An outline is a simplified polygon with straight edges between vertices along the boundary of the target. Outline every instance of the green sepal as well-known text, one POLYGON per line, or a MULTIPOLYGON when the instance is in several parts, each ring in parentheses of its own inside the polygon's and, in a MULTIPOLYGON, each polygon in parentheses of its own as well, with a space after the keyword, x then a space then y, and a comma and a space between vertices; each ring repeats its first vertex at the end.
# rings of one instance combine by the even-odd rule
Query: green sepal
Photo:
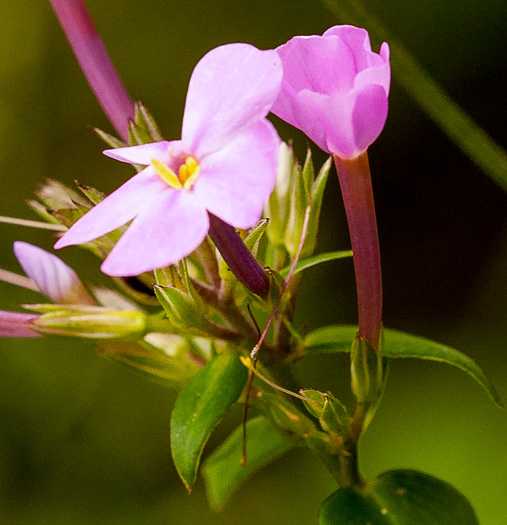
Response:
POLYGON ((46 206, 39 202, 34 199, 26 199, 26 203, 40 218, 49 223, 54 224, 61 224, 59 220, 52 215, 46 206))
POLYGON ((82 184, 77 181, 76 180, 76 184, 78 188, 86 197, 93 205, 97 205, 99 203, 106 197, 106 194, 90 186, 82 184))
POLYGON ((289 200, 298 167, 294 157, 292 146, 282 142, 279 152, 278 167, 275 188, 265 206, 265 217, 269 218, 269 226, 267 230, 267 236, 269 240, 269 245, 275 247, 280 247, 284 246, 284 239, 287 221, 291 206, 289 200))
POLYGON ((53 217, 58 220, 59 223, 69 228, 89 211, 89 208, 84 206, 79 205, 71 208, 62 208, 54 210, 50 212, 53 217))
POLYGON ((255 405, 271 423, 274 426, 289 437, 304 439, 317 432, 314 424, 303 412, 296 408, 294 404, 278 394, 264 392, 259 397, 255 399, 255 405))
POLYGON ((319 525, 479 525, 474 511, 467 499, 451 485, 424 473, 408 470, 398 470, 385 473, 361 486, 349 486, 340 488, 325 500, 320 511, 319 525))
POLYGON ((88 204, 86 200, 77 192, 58 181, 48 178, 47 178, 40 184, 39 184, 34 193, 38 200, 45 206, 48 211, 65 208, 73 208, 77 204, 87 206, 88 204))
POLYGON ((222 509, 225 504, 235 490, 253 474, 262 467, 277 459, 295 446, 295 442, 288 439, 278 431, 263 417, 259 416, 248 421, 246 427, 246 437, 247 461, 244 466, 240 464, 243 446, 243 426, 236 428, 226 441, 209 456, 203 464, 202 471, 205 481, 208 499, 211 507, 216 510, 222 509))
POLYGON ((219 355, 198 372, 178 397, 171 418, 171 446, 173 459, 179 475, 189 492, 195 481, 201 456, 205 445, 212 431, 240 396, 246 382, 248 374, 247 370, 241 363, 237 353, 219 355))
POLYGON ((301 390, 301 394, 314 401, 313 403, 305 400, 303 402, 308 411, 318 419, 323 430, 327 432, 332 432, 339 435, 343 435, 348 429, 351 423, 351 419, 345 406, 329 392, 325 393, 314 390, 301 390))
POLYGON ((136 122, 130 120, 129 125, 129 144, 133 146, 136 145, 147 144, 153 141, 145 129, 137 124, 136 122))
MULTIPOLYGON (((479 383, 493 400, 499 405, 504 406, 495 388, 478 364, 472 359, 454 348, 428 339, 396 330, 384 328, 383 333, 384 337, 382 350, 385 357, 394 358, 416 358, 443 362, 456 367, 467 373, 479 383)), ((349 352, 351 343, 357 334, 357 326, 351 325, 335 325, 321 328, 309 333, 304 339, 301 346, 301 354, 349 352)))
POLYGON ((146 314, 138 311, 110 311, 105 308, 98 306, 44 305, 28 305, 31 310, 41 312, 40 316, 32 321, 33 328, 41 333, 84 338, 103 339, 137 340, 142 338, 146 334, 147 320, 146 314))
POLYGON ((244 242, 249 251, 255 256, 257 253, 259 244, 267 228, 269 223, 269 219, 263 219, 249 232, 247 236, 244 240, 244 242))
POLYGON ((191 333, 199 334, 205 332, 206 325, 204 321, 203 312, 200 304, 195 302, 191 295, 174 287, 163 287, 157 284, 154 289, 157 298, 163 308, 170 323, 178 330, 191 333))
POLYGON ((308 149, 304 167, 301 169, 299 165, 295 164, 295 172, 290 195, 290 210, 284 238, 284 243, 287 250, 291 257, 294 257, 297 251, 300 239, 306 208, 311 198, 311 189, 313 182, 314 172, 310 149, 308 149))
POLYGON ((317 236, 319 225, 322 202, 323 196, 332 162, 332 158, 330 157, 323 165, 317 177, 312 185, 310 198, 311 204, 309 221, 306 235, 301 253, 301 257, 306 257, 312 254, 315 249, 317 241, 317 236))
POLYGON ((377 351, 370 345, 366 339, 356 334, 351 346, 351 389, 359 403, 364 403, 375 404, 380 398, 382 390, 383 378, 383 370, 381 354, 381 348, 377 351))
POLYGON ((146 107, 141 101, 136 101, 134 105, 135 107, 135 122, 144 132, 150 138, 150 142, 158 142, 163 141, 163 137, 161 133, 160 129, 153 116, 146 107))
POLYGON ((171 334, 149 334, 146 339, 153 335, 164 337, 163 346, 156 346, 146 341, 132 342, 105 341, 100 343, 98 353, 103 356, 130 368, 158 384, 181 391, 190 380, 199 370, 198 360, 189 353, 192 347, 182 337, 171 334))
POLYGON ((109 146, 114 149, 124 147, 128 146, 125 142, 112 135, 97 128, 92 128, 95 133, 109 146))

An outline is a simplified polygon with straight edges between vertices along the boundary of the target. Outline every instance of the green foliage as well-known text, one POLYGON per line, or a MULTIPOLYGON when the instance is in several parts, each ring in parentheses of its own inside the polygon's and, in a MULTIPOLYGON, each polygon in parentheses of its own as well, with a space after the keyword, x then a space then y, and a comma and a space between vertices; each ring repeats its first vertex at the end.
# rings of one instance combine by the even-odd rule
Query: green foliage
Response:
MULTIPOLYGON (((306 269, 317 265, 326 262, 340 259, 344 258, 348 258, 353 256, 352 250, 347 250, 345 251, 340 251, 328 252, 320 254, 300 260, 296 265, 293 275, 294 275, 306 269)), ((290 270, 290 266, 287 266, 278 272, 284 277, 287 276, 290 270)))
POLYGON ((478 525, 478 521, 471 506, 465 497, 450 485, 429 475, 409 470, 400 470, 385 473, 361 486, 349 486, 341 488, 326 499, 322 506, 319 524, 325 525, 478 525))
POLYGON ((218 355, 198 372, 179 396, 176 402, 171 419, 171 446, 173 459, 177 470, 186 488, 190 491, 195 481, 202 452, 211 433, 230 408, 238 399, 243 389, 247 379, 247 371, 240 361, 237 353, 218 355))
POLYGON ((327 432, 331 432, 340 435, 344 434, 348 429, 351 419, 345 406, 329 392, 324 393, 314 390, 302 390, 301 393, 306 397, 314 401, 313 403, 309 401, 303 401, 306 408, 314 417, 318 418, 320 424, 323 430, 327 432))
POLYGON ((217 510, 223 507, 233 492, 248 478, 257 470, 279 457, 295 446, 295 442, 284 436, 277 430, 263 417, 259 416, 248 421, 246 426, 247 446, 247 461, 244 466, 240 464, 243 444, 243 426, 238 427, 221 446, 214 451, 204 463, 202 471, 206 484, 208 499, 212 507, 217 510))
MULTIPOLYGON (((383 329, 384 338, 382 350, 385 357, 394 358, 415 358, 443 362, 456 367, 467 373, 476 380, 496 403, 502 406, 502 402, 495 388, 477 363, 469 357, 453 348, 431 340, 392 329, 383 329)), ((349 352, 357 333, 357 327, 352 325, 334 325, 315 330, 307 335, 302 344, 303 353, 324 353, 349 352)))

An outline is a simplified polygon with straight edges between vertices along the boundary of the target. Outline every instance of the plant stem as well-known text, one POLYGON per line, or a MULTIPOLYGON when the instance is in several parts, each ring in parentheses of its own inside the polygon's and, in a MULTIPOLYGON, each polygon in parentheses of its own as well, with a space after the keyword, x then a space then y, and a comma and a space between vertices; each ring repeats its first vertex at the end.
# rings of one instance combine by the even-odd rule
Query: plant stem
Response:
POLYGON ((367 152, 365 152, 354 159, 346 159, 333 155, 338 174, 348 220, 355 269, 357 288, 359 327, 358 333, 377 351, 379 346, 382 316, 382 289, 379 244, 372 186, 367 152))
POLYGON ((117 73, 97 30, 83 0, 49 0, 84 74, 104 112, 117 132, 124 140, 128 140, 128 132, 129 120, 134 118, 134 107, 117 73))

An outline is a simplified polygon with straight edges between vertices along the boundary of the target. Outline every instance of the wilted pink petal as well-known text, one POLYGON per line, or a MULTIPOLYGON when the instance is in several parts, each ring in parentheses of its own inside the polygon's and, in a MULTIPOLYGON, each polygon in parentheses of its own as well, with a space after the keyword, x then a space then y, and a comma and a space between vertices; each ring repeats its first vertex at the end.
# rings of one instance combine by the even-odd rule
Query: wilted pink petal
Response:
POLYGON ((211 51, 197 64, 191 78, 183 122, 182 139, 105 151, 106 155, 122 161, 146 165, 145 169, 101 202, 76 223, 56 244, 56 248, 88 242, 134 219, 101 267, 105 274, 129 276, 176 263, 196 249, 204 239, 209 229, 208 211, 235 227, 246 228, 254 225, 261 215, 264 204, 274 186, 280 140, 272 126, 265 118, 278 93, 282 76, 280 61, 275 51, 261 51, 247 44, 230 44, 211 51))
POLYGON ((195 67, 189 84, 182 127, 182 140, 186 145, 198 158, 222 148, 235 138, 238 132, 265 117, 270 110, 279 90, 282 77, 280 60, 275 51, 261 51, 249 44, 230 44, 213 49, 204 56, 195 67))
POLYGON ((96 304, 74 271, 58 257, 36 246, 17 240, 14 244, 14 252, 19 262, 26 274, 34 281, 41 292, 54 303, 63 304, 96 304))
POLYGON ((284 74, 280 93, 271 111, 284 120, 305 132, 324 151, 346 158, 354 158, 366 150, 382 131, 387 115, 390 80, 389 47, 384 43, 379 54, 372 52, 368 34, 365 30, 351 26, 336 26, 325 32, 323 36, 297 37, 276 49, 282 61, 284 74))
POLYGON ((31 329, 30 324, 32 320, 36 319, 40 315, 33 314, 3 311, 0 310, 0 337, 27 338, 41 337, 41 335, 31 329))

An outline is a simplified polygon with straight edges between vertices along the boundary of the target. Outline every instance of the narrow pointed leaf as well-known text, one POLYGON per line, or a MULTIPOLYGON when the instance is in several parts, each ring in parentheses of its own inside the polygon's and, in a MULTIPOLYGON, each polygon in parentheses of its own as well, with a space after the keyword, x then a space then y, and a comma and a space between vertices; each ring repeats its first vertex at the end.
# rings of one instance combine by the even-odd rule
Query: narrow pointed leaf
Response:
POLYGON ((238 354, 220 354, 197 373, 177 399, 171 420, 171 443, 173 459, 177 470, 186 488, 190 491, 195 481, 202 452, 207 441, 212 431, 240 396, 247 379, 247 369, 241 364, 238 354))
POLYGON ((206 483, 208 499, 211 507, 217 510, 221 509, 235 490, 248 478, 259 469, 282 455, 295 446, 295 442, 289 440, 276 430, 264 417, 260 416, 250 420, 247 424, 247 462, 245 466, 240 465, 242 453, 242 426, 238 427, 231 435, 206 461, 203 466, 203 474, 206 483))
MULTIPOLYGON (((350 249, 345 251, 340 251, 328 252, 316 255, 299 261, 295 267, 294 274, 298 273, 306 269, 319 264, 330 261, 351 257, 354 255, 350 249)), ((283 277, 287 277, 290 270, 290 266, 288 266, 279 272, 283 277)))
POLYGON ((407 470, 398 470, 384 473, 362 487, 349 486, 342 488, 335 492, 324 501, 321 511, 319 525, 478 525, 478 521, 473 509, 465 497, 449 484, 423 473, 407 470))
MULTIPOLYGON (((383 356, 391 358, 416 358, 443 362, 456 367, 467 373, 478 382, 498 405, 503 406, 500 398, 495 388, 478 364, 471 358, 451 347, 428 339, 391 329, 384 329, 383 356)), ((318 329, 308 334, 305 338, 303 344, 305 353, 325 353, 348 352, 357 332, 357 325, 335 325, 318 329)))

